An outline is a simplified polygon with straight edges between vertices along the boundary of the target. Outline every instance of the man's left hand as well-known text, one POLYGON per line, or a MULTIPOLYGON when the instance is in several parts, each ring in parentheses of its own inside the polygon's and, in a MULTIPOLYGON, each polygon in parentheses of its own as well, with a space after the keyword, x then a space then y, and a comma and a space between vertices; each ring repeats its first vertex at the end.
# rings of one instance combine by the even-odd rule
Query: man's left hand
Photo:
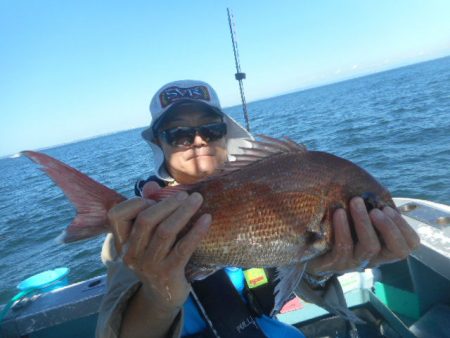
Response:
POLYGON ((334 244, 330 252, 309 262, 306 270, 310 275, 319 276, 334 273, 338 274, 363 269, 367 267, 375 267, 385 263, 390 263, 404 259, 420 245, 420 238, 414 230, 402 217, 397 211, 389 207, 385 207, 381 210, 376 208, 368 212, 362 198, 356 197, 350 201, 350 214, 352 218, 357 238, 355 243, 352 238, 349 221, 345 209, 338 209, 333 213, 334 244))

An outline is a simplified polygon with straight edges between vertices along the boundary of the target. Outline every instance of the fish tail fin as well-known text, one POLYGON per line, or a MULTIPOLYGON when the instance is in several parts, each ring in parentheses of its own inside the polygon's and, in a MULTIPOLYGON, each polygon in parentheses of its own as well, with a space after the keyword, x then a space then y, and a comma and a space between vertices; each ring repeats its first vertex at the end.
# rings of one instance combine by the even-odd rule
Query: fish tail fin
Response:
POLYGON ((86 175, 56 159, 42 153, 31 151, 20 152, 34 162, 40 165, 42 170, 60 187, 65 195, 74 205, 77 211, 77 215, 65 231, 59 238, 64 242, 67 243, 89 238, 108 231, 108 227, 107 212, 116 204, 126 199, 122 195, 111 189, 92 179, 86 175))

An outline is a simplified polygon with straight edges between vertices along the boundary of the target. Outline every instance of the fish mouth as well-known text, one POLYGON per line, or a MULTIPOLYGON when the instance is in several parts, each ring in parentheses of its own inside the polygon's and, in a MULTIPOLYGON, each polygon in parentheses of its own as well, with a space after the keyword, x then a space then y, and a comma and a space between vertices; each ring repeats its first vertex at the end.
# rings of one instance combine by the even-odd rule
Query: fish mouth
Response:
POLYGON ((374 193, 370 192, 366 192, 361 195, 362 199, 363 198, 366 208, 369 212, 374 209, 377 208, 382 210, 384 207, 388 206, 394 209, 396 209, 396 208, 395 204, 390 196, 390 194, 383 194, 380 196, 374 193))
POLYGON ((370 192, 365 192, 360 196, 363 198, 367 211, 369 212, 373 209, 377 208, 382 209, 383 205, 384 206, 382 201, 379 196, 374 193, 370 192))

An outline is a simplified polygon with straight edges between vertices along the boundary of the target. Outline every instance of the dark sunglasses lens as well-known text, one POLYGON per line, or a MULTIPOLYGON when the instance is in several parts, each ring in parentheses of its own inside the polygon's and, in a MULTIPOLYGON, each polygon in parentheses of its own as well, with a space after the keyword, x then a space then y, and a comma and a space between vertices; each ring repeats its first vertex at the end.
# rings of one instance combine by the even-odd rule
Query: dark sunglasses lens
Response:
POLYGON ((225 123, 221 122, 219 123, 215 123, 202 126, 199 127, 199 133, 205 140, 210 142, 218 140, 225 136, 227 132, 227 126, 225 123))
POLYGON ((193 144, 197 131, 199 134, 205 141, 210 142, 220 139, 225 136, 227 132, 227 128, 226 124, 222 122, 213 123, 197 127, 181 127, 169 129, 162 132, 162 134, 167 144, 174 146, 189 146, 193 144))
POLYGON ((196 131, 194 128, 190 128, 188 127, 184 128, 182 127, 178 127, 180 128, 175 128, 167 130, 166 129, 163 133, 166 143, 172 146, 190 146, 193 142, 195 137, 196 131))

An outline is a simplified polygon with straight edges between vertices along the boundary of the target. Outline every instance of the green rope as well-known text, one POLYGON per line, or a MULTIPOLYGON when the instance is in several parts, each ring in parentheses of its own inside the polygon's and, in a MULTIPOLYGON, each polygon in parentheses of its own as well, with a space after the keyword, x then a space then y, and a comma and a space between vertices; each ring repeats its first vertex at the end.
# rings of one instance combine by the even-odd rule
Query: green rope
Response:
POLYGON ((3 320, 9 310, 15 302, 27 295, 36 290, 37 289, 31 288, 20 292, 11 298, 10 300, 5 306, 2 311, 0 315, 0 326, 3 322, 3 320))

